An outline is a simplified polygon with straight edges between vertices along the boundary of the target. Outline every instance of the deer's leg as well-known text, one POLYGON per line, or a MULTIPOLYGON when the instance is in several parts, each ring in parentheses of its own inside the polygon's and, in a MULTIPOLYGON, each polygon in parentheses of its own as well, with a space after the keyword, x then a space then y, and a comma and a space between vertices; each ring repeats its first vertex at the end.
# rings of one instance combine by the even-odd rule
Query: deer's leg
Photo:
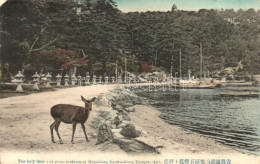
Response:
POLYGON ((73 122, 73 127, 72 136, 71 143, 74 144, 74 135, 76 128, 77 122, 73 122))
POLYGON ((62 143, 63 145, 63 142, 59 134, 58 129, 61 122, 61 120, 60 119, 56 119, 55 122, 56 122, 55 125, 55 129, 61 145, 62 143))
POLYGON ((84 123, 81 123, 82 128, 87 142, 89 142, 85 129, 85 127, 84 123))
POLYGON ((54 122, 50 125, 51 135, 51 139, 53 143, 55 143, 53 133, 53 129, 55 126, 55 122, 54 122))

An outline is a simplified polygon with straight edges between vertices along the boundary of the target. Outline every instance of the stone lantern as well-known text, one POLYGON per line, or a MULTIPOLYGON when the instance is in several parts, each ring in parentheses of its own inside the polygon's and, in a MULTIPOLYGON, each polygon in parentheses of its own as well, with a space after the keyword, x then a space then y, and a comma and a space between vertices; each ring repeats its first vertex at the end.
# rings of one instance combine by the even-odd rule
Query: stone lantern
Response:
POLYGON ((55 86, 60 87, 61 87, 61 80, 62 76, 58 73, 58 75, 56 77, 57 81, 57 85, 55 86))
POLYGON ((149 78, 148 77, 144 77, 145 81, 145 83, 149 83, 149 78))
POLYGON ((122 83, 122 77, 120 75, 118 78, 118 83, 122 83))
POLYGON ((171 77, 171 81, 170 82, 172 86, 174 82, 174 77, 172 75, 171 77))
POLYGON ((103 83, 102 82, 102 76, 99 76, 99 84, 103 83))
POLYGON ((96 75, 93 75, 93 81, 92 79, 93 84, 96 84, 96 75))
POLYGON ((86 79, 86 85, 89 85, 90 83, 90 78, 89 74, 87 74, 86 79))
POLYGON ((126 76, 125 81, 126 84, 130 84, 131 78, 128 76, 126 76))
POLYGON ((111 77, 112 80, 113 85, 115 82, 115 77, 113 75, 112 78, 111 77))
POLYGON ((46 77, 47 84, 46 82, 46 87, 48 88, 52 87, 50 85, 50 80, 51 82, 52 75, 50 75, 49 71, 48 74, 44 77, 46 77))
POLYGON ((81 86, 81 80, 83 78, 79 75, 78 77, 77 75, 78 82, 78 86, 81 86))
POLYGON ((75 82, 77 79, 75 75, 72 75, 71 80, 71 85, 74 86, 75 86, 75 82))
POLYGON ((65 86, 69 86, 68 81, 69 83, 69 76, 67 74, 64 76, 65 86))
POLYGON ((158 77, 155 77, 154 79, 154 83, 158 83, 159 82, 158 77))
POLYGON ((23 76, 20 70, 16 76, 15 74, 15 80, 13 82, 17 83, 16 93, 17 92, 23 92, 22 84, 24 75, 23 76))
POLYGON ((164 77, 162 80, 163 86, 163 91, 166 91, 165 84, 167 81, 164 77))
POLYGON ((136 78, 133 78, 133 83, 137 83, 137 82, 136 78))
POLYGON ((32 76, 33 80, 33 90, 39 90, 38 84, 40 76, 40 74, 39 76, 37 72, 32 76))
POLYGON ((85 83, 86 85, 86 77, 82 77, 81 83, 82 87, 85 83))
POLYGON ((108 76, 106 76, 105 79, 105 84, 108 84, 108 76))
POLYGON ((135 88, 137 88, 137 80, 135 76, 133 79, 133 83, 135 84, 135 88))
POLYGON ((191 70, 189 68, 188 73, 188 80, 191 80, 191 70))

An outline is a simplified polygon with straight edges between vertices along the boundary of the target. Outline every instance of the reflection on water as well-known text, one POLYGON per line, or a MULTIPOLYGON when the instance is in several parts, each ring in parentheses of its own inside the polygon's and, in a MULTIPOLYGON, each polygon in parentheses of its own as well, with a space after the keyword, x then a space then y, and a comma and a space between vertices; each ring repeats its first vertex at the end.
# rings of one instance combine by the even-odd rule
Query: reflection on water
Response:
POLYGON ((234 98, 220 97, 218 89, 190 89, 186 91, 181 90, 177 91, 172 91, 140 92, 136 94, 146 97, 152 100, 152 104, 159 110, 161 111, 161 118, 167 122, 202 134, 205 136, 210 137, 221 143, 234 147, 241 151, 253 154, 260 155, 260 100, 257 98, 234 98))

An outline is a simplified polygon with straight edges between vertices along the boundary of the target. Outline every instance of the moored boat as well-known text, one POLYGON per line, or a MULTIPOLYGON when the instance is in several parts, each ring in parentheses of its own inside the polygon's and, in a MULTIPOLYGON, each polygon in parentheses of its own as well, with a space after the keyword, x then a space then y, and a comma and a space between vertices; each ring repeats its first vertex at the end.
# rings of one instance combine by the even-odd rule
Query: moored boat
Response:
POLYGON ((220 93, 220 96, 223 97, 259 97, 259 93, 255 92, 226 92, 224 93, 220 93))
POLYGON ((179 88, 194 89, 213 89, 219 86, 221 85, 217 83, 210 83, 206 84, 200 83, 196 84, 196 83, 193 84, 189 83, 182 83, 180 84, 173 84, 173 87, 179 88))

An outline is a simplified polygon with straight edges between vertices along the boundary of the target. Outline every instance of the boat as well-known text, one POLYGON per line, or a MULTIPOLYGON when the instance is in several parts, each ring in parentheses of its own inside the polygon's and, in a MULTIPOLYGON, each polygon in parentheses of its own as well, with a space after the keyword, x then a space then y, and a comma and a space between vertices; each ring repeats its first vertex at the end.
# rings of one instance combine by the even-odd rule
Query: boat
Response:
POLYGON ((259 93, 255 92, 226 92, 224 93, 220 93, 220 96, 223 97, 259 97, 259 93))
POLYGON ((174 83, 172 87, 175 88, 175 87, 178 88, 193 89, 213 89, 221 85, 217 83, 203 84, 204 83, 198 84, 187 84, 183 83, 185 84, 177 84, 175 85, 174 83))
MULTIPOLYGON (((172 82, 172 87, 176 88, 191 89, 213 89, 221 85, 218 83, 213 82, 213 79, 211 78, 202 78, 201 73, 202 75, 202 45, 200 42, 200 78, 198 80, 190 77, 190 69, 189 72, 189 78, 186 80, 181 79, 177 82, 176 80, 173 84, 172 82)), ((180 52, 180 77, 182 76, 181 71, 181 49, 180 52)), ((172 70, 171 73, 172 75, 172 70)))

